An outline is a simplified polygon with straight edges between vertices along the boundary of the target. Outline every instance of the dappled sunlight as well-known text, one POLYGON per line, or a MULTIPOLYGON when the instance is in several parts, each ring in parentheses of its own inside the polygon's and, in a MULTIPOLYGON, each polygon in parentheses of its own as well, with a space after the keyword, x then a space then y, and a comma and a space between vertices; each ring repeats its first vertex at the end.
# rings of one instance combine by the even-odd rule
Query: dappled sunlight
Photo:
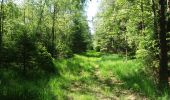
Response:
POLYGON ((0 3, 0 99, 5 100, 151 100, 168 100, 170 96, 170 49, 168 49, 170 46, 170 0, 1 0, 0 3))
POLYGON ((137 71, 142 69, 142 67, 140 63, 136 60, 129 60, 126 62, 124 62, 124 58, 118 55, 114 54, 104 54, 90 51, 85 54, 79 55, 75 54, 73 58, 65 59, 57 61, 56 60, 56 64, 61 71, 62 72, 61 74, 64 79, 63 81, 60 81, 55 84, 60 83, 60 87, 62 87, 63 94, 61 94, 67 98, 77 99, 79 98, 100 99, 104 99, 127 98, 131 96, 131 94, 135 94, 132 96, 135 98, 145 98, 143 93, 148 91, 141 91, 141 90, 144 85, 147 89, 149 86, 151 91, 153 89, 152 84, 147 81, 145 76, 136 76, 137 81, 136 79, 135 81, 135 75, 130 73, 136 73, 137 71), (142 79, 141 78, 146 82, 142 85, 140 83, 144 81, 138 81, 142 79), (135 93, 132 91, 137 91, 140 93, 135 93), (130 79, 127 78, 129 77, 130 79))

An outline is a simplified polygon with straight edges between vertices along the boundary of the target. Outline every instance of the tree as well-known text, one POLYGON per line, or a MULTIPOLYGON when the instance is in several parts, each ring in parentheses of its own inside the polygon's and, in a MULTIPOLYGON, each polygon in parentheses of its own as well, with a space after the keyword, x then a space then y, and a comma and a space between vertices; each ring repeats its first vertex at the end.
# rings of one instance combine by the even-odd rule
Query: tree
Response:
POLYGON ((89 29, 84 12, 85 0, 55 0, 26 0, 20 5, 12 0, 6 0, 8 1, 1 0, 1 4, 0 27, 0 49, 2 46, 2 35, 3 37, 3 50, 1 49, 2 53, 0 53, 2 62, 6 64, 10 64, 12 63, 16 64, 17 68, 23 69, 23 72, 29 71, 33 70, 29 67, 33 65, 35 69, 41 67, 39 63, 38 57, 42 59, 46 57, 49 58, 48 63, 51 56, 55 58, 65 57, 69 57, 73 55, 73 49, 78 43, 82 44, 80 48, 80 52, 85 51, 90 39, 89 29), (39 56, 39 51, 42 51, 37 47, 42 47, 44 51, 39 56), (14 56, 18 55, 17 60, 14 56), (78 36, 82 37, 78 40, 78 36))
POLYGON ((52 45, 52 49, 51 53, 54 58, 55 54, 55 25, 56 13, 57 7, 56 9, 56 4, 54 2, 54 8, 52 22, 52 33, 51 31, 52 35, 51 33, 52 39, 51 38, 52 42, 51 40, 52 45))
POLYGON ((166 33, 166 0, 159 0, 160 9, 159 10, 159 38, 160 44, 159 42, 160 46, 160 62, 159 77, 159 83, 161 88, 167 88, 168 86, 168 61, 167 52, 167 48, 166 33))
MULTIPOLYGON (((1 6, 0 11, 0 52, 1 54, 2 45, 2 41, 4 30, 4 0, 1 0, 1 4, 0 8, 1 6)), ((0 65, 2 63, 0 59, 0 65)))
POLYGON ((4 19, 4 0, 1 0, 1 10, 0 14, 1 12, 0 17, 0 49, 2 45, 2 41, 3 31, 4 23, 3 25, 4 21, 3 23, 4 19))
POLYGON ((87 28, 82 26, 84 26, 81 20, 82 19, 77 18, 73 21, 74 23, 73 31, 74 29, 73 33, 72 38, 72 49, 73 53, 78 53, 85 52, 87 49, 88 41, 87 40, 88 36, 88 31, 84 30, 87 28), (87 33, 87 36, 84 35, 86 35, 87 33))

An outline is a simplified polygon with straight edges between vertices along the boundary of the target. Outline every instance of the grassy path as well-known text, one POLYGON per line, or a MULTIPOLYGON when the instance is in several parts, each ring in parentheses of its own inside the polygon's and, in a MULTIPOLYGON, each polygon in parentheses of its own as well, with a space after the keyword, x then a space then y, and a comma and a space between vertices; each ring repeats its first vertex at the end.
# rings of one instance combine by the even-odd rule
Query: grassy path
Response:
POLYGON ((143 73, 143 69, 144 69, 140 63, 136 60, 132 60, 124 61, 124 58, 114 54, 115 55, 103 55, 100 53, 92 52, 88 52, 88 53, 81 55, 75 55, 73 58, 65 60, 57 60, 56 62, 56 66, 58 66, 60 71, 61 77, 59 78, 55 78, 51 79, 50 84, 53 93, 57 95, 53 97, 55 98, 67 100, 134 100, 147 99, 146 95, 147 96, 154 96, 155 94, 155 89, 154 85, 150 79, 146 76, 143 73))
POLYGON ((74 55, 74 57, 67 59, 56 59, 54 62, 54 68, 56 69, 56 73, 52 73, 54 74, 36 72, 28 75, 31 77, 22 76, 20 72, 13 70, 0 69, 0 99, 5 100, 169 100, 168 91, 159 98, 160 94, 158 94, 156 86, 153 81, 150 77, 144 73, 145 69, 139 60, 134 59, 130 59, 127 61, 122 57, 116 54, 103 54, 96 52, 91 51, 80 55, 74 55))

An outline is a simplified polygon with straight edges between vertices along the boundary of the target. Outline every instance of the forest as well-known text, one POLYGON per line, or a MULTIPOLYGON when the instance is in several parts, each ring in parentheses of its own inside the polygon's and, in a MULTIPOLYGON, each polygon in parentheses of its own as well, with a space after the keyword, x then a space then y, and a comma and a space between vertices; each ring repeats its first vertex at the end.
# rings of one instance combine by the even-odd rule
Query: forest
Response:
POLYGON ((169 100, 170 98, 170 15, 170 0, 0 0, 0 100, 169 100), (87 10, 89 3, 94 1, 99 2, 98 9, 95 16, 93 16, 91 20, 88 19, 87 10))

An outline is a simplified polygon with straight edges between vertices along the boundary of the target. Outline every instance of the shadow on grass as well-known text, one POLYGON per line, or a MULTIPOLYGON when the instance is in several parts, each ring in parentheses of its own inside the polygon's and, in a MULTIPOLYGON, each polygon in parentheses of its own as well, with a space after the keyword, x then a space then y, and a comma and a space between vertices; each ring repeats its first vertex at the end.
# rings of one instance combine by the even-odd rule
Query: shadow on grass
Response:
POLYGON ((80 54, 87 57, 92 57, 99 58, 103 56, 104 54, 104 53, 93 51, 90 51, 86 52, 80 54))
MULTIPOLYGON (((156 98, 163 96, 159 94, 158 91, 157 85, 154 83, 152 79, 150 79, 150 76, 146 75, 144 72, 140 71, 139 72, 135 72, 124 75, 126 74, 120 72, 116 73, 118 74, 120 79, 124 82, 123 87, 137 92, 142 93, 142 95, 146 96, 153 99, 158 99, 156 98)), ((168 91, 167 94, 165 95, 168 95, 168 91)), ((169 95, 168 98, 170 95, 170 93, 169 95)))
POLYGON ((20 69, 19 69, 20 67, 13 68, 9 67, 7 68, 9 69, 3 68, 1 68, 0 71, 0 99, 5 100, 42 100, 43 98, 47 98, 45 99, 52 97, 52 95, 50 91, 46 88, 49 81, 53 76, 59 76, 57 68, 56 69, 55 65, 50 65, 51 69, 49 70, 44 70, 47 68, 37 69, 30 69, 26 72, 28 73, 22 73, 24 72, 20 69))
POLYGON ((102 56, 101 62, 102 61, 118 61, 123 60, 123 58, 116 54, 112 54, 112 55, 109 54, 107 55, 102 56))

